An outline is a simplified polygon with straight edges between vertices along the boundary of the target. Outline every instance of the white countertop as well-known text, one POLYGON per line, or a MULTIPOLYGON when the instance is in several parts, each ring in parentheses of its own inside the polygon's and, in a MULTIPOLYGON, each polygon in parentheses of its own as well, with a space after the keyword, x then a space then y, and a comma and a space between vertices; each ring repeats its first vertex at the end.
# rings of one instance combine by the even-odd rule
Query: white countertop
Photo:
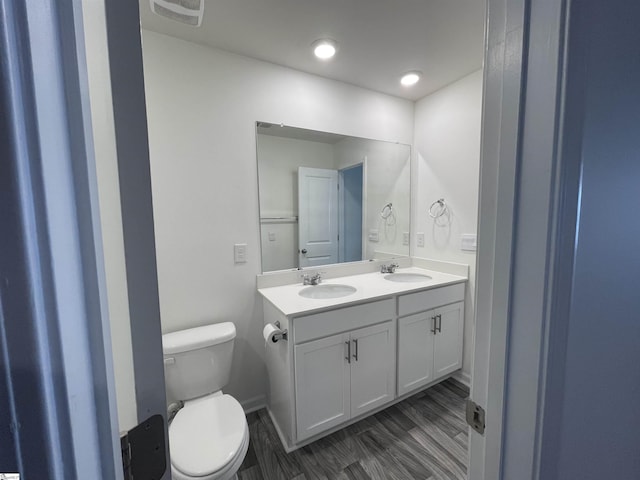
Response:
POLYGON ((405 283, 389 281, 384 278, 385 274, 377 272, 340 277, 322 280, 322 285, 340 284, 353 286, 358 290, 354 293, 340 298, 318 299, 305 298, 297 294, 305 287, 301 283, 258 289, 259 293, 285 315, 290 316, 299 316, 331 309, 337 306, 346 306, 389 297, 395 295, 430 289, 467 281, 467 277, 449 274, 416 267, 398 268, 395 273, 416 273, 428 275, 431 279, 423 281, 405 283))

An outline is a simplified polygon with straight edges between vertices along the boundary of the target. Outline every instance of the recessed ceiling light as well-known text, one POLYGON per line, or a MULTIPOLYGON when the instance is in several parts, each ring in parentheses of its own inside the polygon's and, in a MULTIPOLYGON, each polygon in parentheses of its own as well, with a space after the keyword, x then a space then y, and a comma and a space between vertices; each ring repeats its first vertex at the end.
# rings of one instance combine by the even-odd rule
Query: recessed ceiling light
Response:
POLYGON ((411 71, 402 76, 401 80, 400 81, 403 86, 412 86, 416 84, 420 80, 421 76, 421 72, 415 71, 411 71))
POLYGON ((314 54, 317 58, 323 60, 327 60, 331 58, 335 55, 337 49, 336 44, 333 40, 325 39, 320 39, 313 43, 312 46, 314 54))

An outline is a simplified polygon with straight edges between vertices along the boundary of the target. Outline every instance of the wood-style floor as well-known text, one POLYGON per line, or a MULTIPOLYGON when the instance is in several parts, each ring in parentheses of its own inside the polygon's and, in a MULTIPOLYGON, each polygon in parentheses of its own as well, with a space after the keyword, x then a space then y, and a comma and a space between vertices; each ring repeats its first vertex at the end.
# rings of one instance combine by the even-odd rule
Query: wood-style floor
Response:
POLYGON ((248 415, 251 441, 248 452, 238 474, 240 480, 294 480, 331 479, 377 480, 382 479, 405 480, 413 479, 426 480, 466 480, 468 433, 464 415, 464 404, 469 391, 459 383, 449 379, 409 398, 374 415, 289 454, 285 453, 266 409, 248 415))

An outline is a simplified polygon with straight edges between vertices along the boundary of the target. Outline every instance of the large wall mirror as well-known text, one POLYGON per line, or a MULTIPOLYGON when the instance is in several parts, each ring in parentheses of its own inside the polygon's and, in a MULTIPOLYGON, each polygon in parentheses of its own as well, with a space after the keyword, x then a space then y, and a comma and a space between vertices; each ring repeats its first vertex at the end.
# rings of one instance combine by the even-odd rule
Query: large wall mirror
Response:
POLYGON ((410 220, 410 146, 401 144, 354 137, 262 122, 257 122, 257 152, 262 262, 262 272, 310 267, 339 263, 404 256, 409 256, 410 220))

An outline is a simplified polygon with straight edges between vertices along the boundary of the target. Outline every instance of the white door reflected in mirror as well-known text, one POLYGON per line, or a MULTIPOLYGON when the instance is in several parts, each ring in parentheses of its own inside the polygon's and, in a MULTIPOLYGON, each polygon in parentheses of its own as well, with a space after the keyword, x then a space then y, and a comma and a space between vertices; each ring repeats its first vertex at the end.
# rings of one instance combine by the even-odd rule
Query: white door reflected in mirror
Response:
POLYGON ((298 168, 298 206, 299 210, 298 221, 299 247, 298 267, 317 266, 338 263, 338 170, 303 167, 298 168))

